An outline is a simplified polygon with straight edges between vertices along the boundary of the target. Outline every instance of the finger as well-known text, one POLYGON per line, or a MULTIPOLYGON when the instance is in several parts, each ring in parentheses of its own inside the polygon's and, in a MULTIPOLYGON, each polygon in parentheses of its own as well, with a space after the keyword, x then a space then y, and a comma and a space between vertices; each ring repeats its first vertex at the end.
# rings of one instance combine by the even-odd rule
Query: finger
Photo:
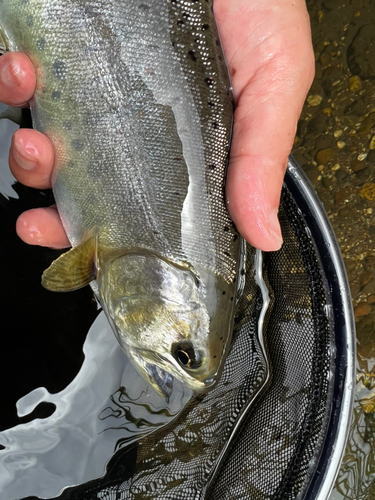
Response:
MULTIPOLYGON (((277 216, 281 190, 288 157, 292 147, 299 115, 306 91, 295 87, 294 82, 291 86, 294 90, 290 92, 285 90, 290 82, 285 82, 285 76, 281 76, 279 82, 274 82, 268 90, 265 81, 271 81, 268 76, 263 82, 261 91, 254 97, 256 85, 251 84, 243 91, 236 110, 230 163, 228 171, 227 191, 228 209, 239 231, 251 245, 265 251, 273 251, 279 249, 282 243, 281 232, 277 216)), ((275 74, 274 68, 271 74, 275 74)))
POLYGON ((46 189, 51 188, 51 181, 50 179, 54 161, 54 152, 52 144, 46 136, 34 130, 24 129, 20 129, 14 133, 9 156, 9 163, 11 171, 15 178, 24 185, 40 189, 46 189))
POLYGON ((23 213, 18 219, 16 225, 16 230, 19 237, 26 243, 33 245, 37 245, 55 248, 65 248, 70 246, 55 205, 54 207, 33 209, 23 213))
POLYGON ((24 54, 16 52, 8 52, 0 58, 0 101, 8 105, 19 107, 26 106, 28 102, 32 97, 34 93, 36 85, 36 78, 34 68, 29 58, 24 54))

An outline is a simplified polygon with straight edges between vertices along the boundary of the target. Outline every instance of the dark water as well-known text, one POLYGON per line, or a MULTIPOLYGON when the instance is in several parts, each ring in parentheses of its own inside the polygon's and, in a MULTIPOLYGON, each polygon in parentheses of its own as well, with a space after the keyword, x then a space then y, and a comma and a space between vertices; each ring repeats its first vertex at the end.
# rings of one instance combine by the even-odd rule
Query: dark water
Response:
MULTIPOLYGON (((173 418, 189 397, 181 389, 165 413, 125 359, 103 317, 98 312, 89 288, 65 295, 48 293, 39 285, 41 273, 59 253, 52 250, 26 246, 16 236, 14 228, 17 215, 29 208, 53 203, 50 194, 29 189, 17 184, 11 187, 12 179, 6 167, 10 136, 15 127, 7 122, 0 122, 2 145, 0 156, 0 211, 3 243, 0 248, 2 264, 1 304, 4 316, 2 320, 0 442, 4 449, 0 451, 0 491, 7 491, 7 500, 32 494, 42 497, 56 496, 62 487, 83 482, 103 474, 107 462, 115 450, 139 433, 149 432, 173 418)), ((316 58, 316 77, 302 113, 293 153, 308 175, 326 208, 340 244, 348 274, 355 308, 358 343, 358 362, 356 396, 352 426, 345 456, 331 500, 355 499, 372 500, 375 496, 375 222, 375 3, 371 0, 308 0, 308 6, 311 17, 316 58)))
POLYGON ((305 105, 299 125, 293 153, 308 175, 323 202, 337 236, 347 269, 356 316, 358 358, 357 363, 357 381, 354 412, 349 441, 344 459, 331 500, 354 499, 369 500, 375 498, 375 412, 375 216, 375 2, 371 0, 307 0, 311 18, 316 64, 316 77, 305 105))
POLYGON ((2 145, 0 160, 0 213, 3 243, 0 249, 2 265, 2 285, 0 289, 0 300, 2 307, 2 341, 0 371, 2 383, 0 421, 0 497, 10 500, 33 495, 43 498, 56 497, 64 487, 80 484, 103 475, 106 465, 116 450, 168 422, 176 416, 191 397, 191 392, 175 381, 173 394, 169 404, 159 398, 136 373, 117 342, 103 314, 99 312, 89 288, 68 294, 54 294, 43 289, 39 282, 42 272, 60 252, 24 245, 15 234, 15 222, 18 215, 27 209, 52 203, 52 194, 31 189, 15 184, 7 166, 11 133, 17 128, 8 121, 1 121, 0 126, 2 145))

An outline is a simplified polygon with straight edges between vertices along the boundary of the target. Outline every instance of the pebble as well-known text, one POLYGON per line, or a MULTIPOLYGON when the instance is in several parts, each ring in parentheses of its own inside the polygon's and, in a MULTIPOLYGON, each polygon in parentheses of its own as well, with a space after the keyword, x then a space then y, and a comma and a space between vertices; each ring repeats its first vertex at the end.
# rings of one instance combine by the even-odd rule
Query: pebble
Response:
POLYGON ((374 118, 373 114, 368 116, 362 121, 362 122, 357 131, 357 134, 363 136, 367 136, 370 132, 374 124, 374 118))
POLYGON ((371 137, 369 147, 370 150, 375 150, 375 135, 371 137))
POLYGON ((360 196, 370 201, 374 200, 375 198, 375 184, 373 183, 365 183, 360 190, 360 196))
POLYGON ((314 95, 309 95, 307 99, 308 104, 311 106, 318 106, 321 104, 322 100, 323 99, 321 95, 316 94, 314 95))
POLYGON ((374 275, 373 271, 369 270, 362 272, 359 278, 359 281, 361 288, 371 281, 373 279, 374 275))
POLYGON ((353 172, 357 172, 366 168, 367 165, 366 164, 367 162, 356 160, 358 159, 356 159, 352 161, 350 165, 353 172))
POLYGON ((336 203, 342 203, 348 201, 350 196, 350 188, 348 187, 346 187, 341 189, 335 193, 334 198, 336 203))
POLYGON ((344 132, 340 129, 337 129, 334 133, 334 137, 337 138, 341 137, 343 133, 344 132))
POLYGON ((371 163, 375 163, 375 150, 370 150, 367 156, 367 160, 371 163))
POLYGON ((361 78, 357 75, 352 75, 354 76, 349 77, 348 82, 348 87, 351 92, 356 92, 361 90, 362 88, 362 82, 361 78))
POLYGON ((322 164, 325 165, 336 158, 338 152, 337 148, 328 148, 320 150, 316 153, 315 160, 316 160, 318 164, 322 164))
POLYGON ((366 158, 367 154, 368 153, 361 153, 357 156, 357 160, 359 161, 363 161, 366 158))
POLYGON ((346 143, 343 141, 337 141, 337 143, 336 143, 338 148, 341 149, 345 147, 346 143))
POLYGON ((361 290, 362 293, 365 294, 375 294, 375 280, 372 280, 364 286, 361 290))
POLYGON ((372 308, 370 307, 372 306, 367 303, 364 302, 360 303, 354 308, 354 313, 356 318, 361 317, 367 315, 371 312, 372 308))
POLYGON ((375 294, 372 295, 371 295, 367 298, 367 302, 368 304, 372 304, 375 303, 375 294))

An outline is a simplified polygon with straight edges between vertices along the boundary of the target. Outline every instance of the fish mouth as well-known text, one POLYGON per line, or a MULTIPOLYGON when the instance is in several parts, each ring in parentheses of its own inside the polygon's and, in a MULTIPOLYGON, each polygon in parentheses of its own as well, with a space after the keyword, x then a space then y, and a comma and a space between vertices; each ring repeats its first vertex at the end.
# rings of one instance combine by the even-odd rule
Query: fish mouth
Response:
POLYGON ((158 366, 154 364, 146 363, 145 368, 150 378, 157 386, 159 390, 158 392, 165 398, 168 404, 173 391, 173 376, 168 372, 164 370, 158 366))
POLYGON ((217 382, 216 376, 209 376, 200 380, 191 375, 188 371, 184 370, 177 362, 172 355, 168 356, 161 355, 152 351, 136 349, 132 353, 133 357, 137 362, 137 366, 147 372, 148 378, 151 383, 158 393, 164 397, 169 399, 173 390, 173 379, 176 378, 182 383, 187 386, 192 390, 199 393, 204 393, 217 382))

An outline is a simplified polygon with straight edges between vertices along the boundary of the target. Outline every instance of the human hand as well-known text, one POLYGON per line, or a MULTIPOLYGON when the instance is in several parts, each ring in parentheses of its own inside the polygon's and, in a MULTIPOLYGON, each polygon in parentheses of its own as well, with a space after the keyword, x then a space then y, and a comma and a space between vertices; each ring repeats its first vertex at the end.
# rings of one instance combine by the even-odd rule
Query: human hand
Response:
MULTIPOLYGON (((34 130, 20 129, 13 135, 9 158, 10 169, 17 180, 27 186, 41 189, 52 188, 50 179, 54 161, 54 152, 52 144, 46 136, 34 130)), ((36 83, 34 67, 26 55, 20 53, 12 52, 6 54, 0 58, 0 101, 11 106, 20 107, 25 107, 34 94, 36 83)), ((60 220, 56 207, 28 210, 18 218, 16 228, 18 234, 26 243, 57 248, 63 248, 70 245, 60 220)))
MULTIPOLYGON (((309 20, 304 0, 215 0, 215 13, 223 47, 231 76, 236 107, 227 186, 228 208, 237 228, 250 244, 263 250, 278 250, 282 242, 277 213, 282 183, 289 153, 292 147, 297 123, 302 106, 313 77, 314 63, 311 44, 309 20)), ((21 129, 14 134, 9 161, 13 175, 23 184, 37 188, 51 188, 50 179, 54 157, 53 148, 47 137, 33 130, 21 129)), ((0 101, 15 106, 24 105, 32 96, 36 85, 34 70, 26 55, 9 52, 0 59, 0 101)), ((58 248, 67 247, 69 243, 55 207, 30 210, 22 214, 17 221, 17 233, 27 243, 58 248)))
POLYGON ((305 0, 214 0, 214 10, 224 52, 231 77, 236 107, 226 191, 229 212, 239 231, 249 243, 263 251, 278 250, 283 242, 277 215, 281 190, 289 153, 292 148, 300 112, 313 79, 315 65, 311 38, 309 17, 306 8, 305 0))

